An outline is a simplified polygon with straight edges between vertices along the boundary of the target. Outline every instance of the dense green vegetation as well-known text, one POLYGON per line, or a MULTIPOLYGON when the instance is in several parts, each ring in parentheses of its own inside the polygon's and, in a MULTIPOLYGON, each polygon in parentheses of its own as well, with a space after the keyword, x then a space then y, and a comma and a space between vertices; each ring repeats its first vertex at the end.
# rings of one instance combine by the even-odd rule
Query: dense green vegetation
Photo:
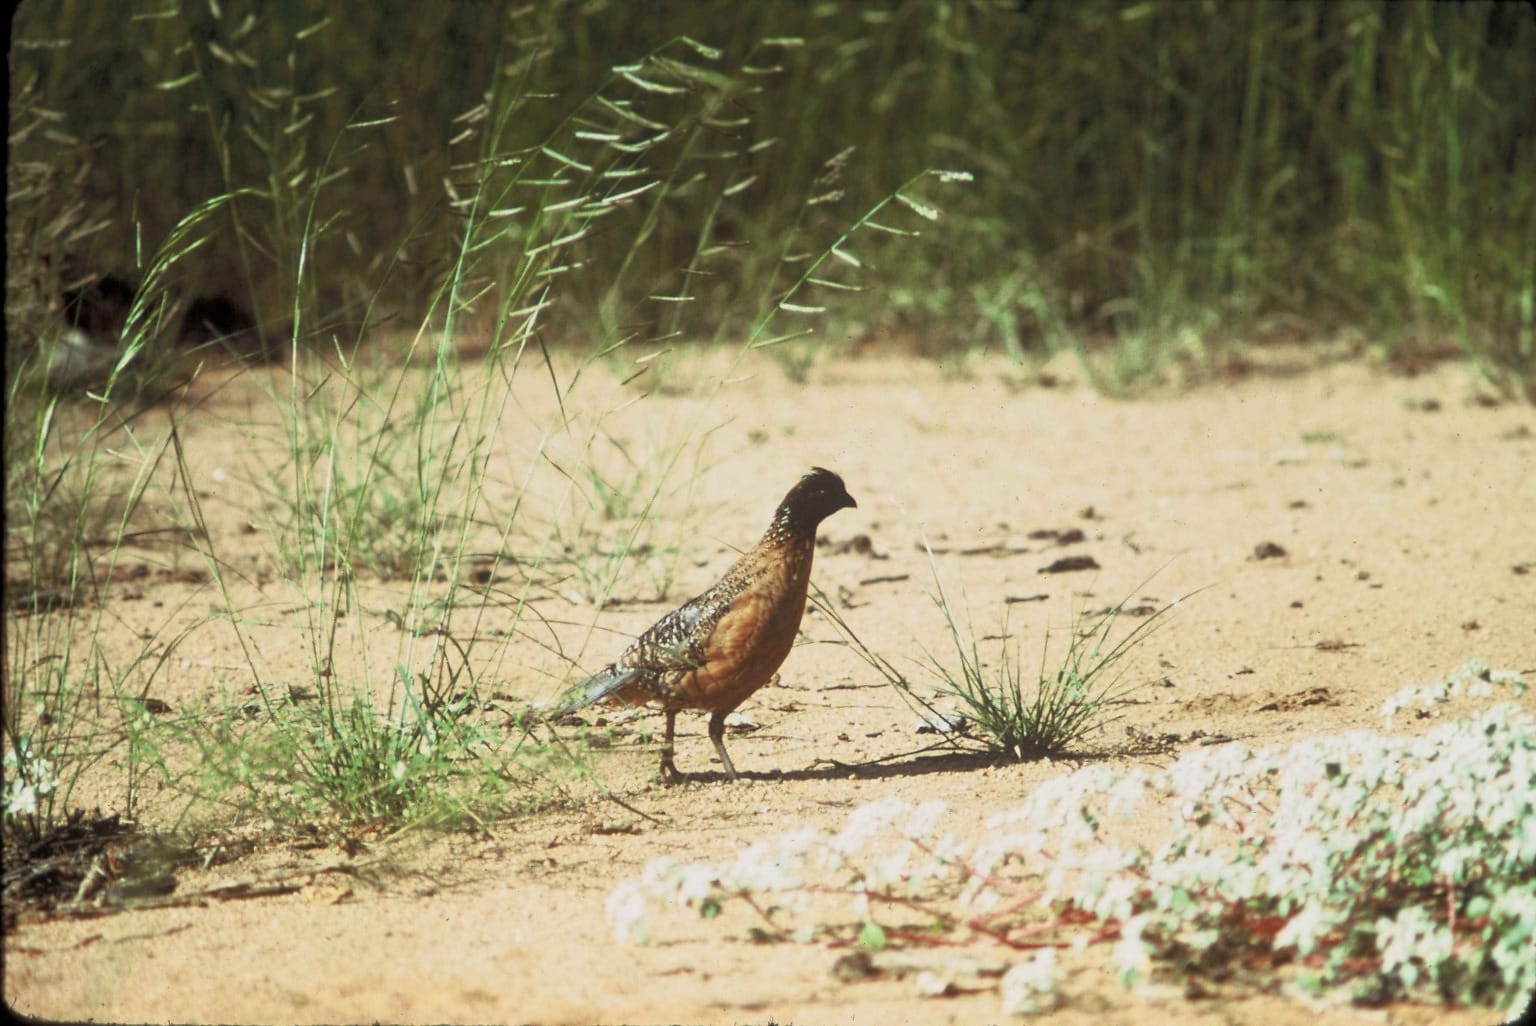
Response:
POLYGON ((1001 347, 1015 354, 1117 342, 1112 370, 1128 381, 1179 360, 1208 368, 1241 341, 1345 336, 1403 359, 1458 345, 1506 385, 1529 391, 1536 361, 1536 22, 1526 4, 1103 2, 673 3, 543 2, 338 5, 323 19, 305 3, 97 3, 62 0, 24 5, 14 24, 11 62, 16 89, 33 82, 47 128, 18 138, 14 99, 11 158, 61 166, 52 202, 107 226, 69 246, 94 268, 132 271, 198 202, 235 193, 218 212, 212 240, 177 272, 183 289, 236 295, 278 321, 296 309, 357 325, 391 311, 416 324, 451 278, 491 287, 517 266, 529 233, 517 224, 461 260, 466 213, 453 199, 477 192, 477 160, 493 155, 537 157, 539 182, 593 165, 581 152, 605 126, 572 124, 571 113, 624 69, 659 51, 681 62, 671 80, 630 81, 636 134, 666 124, 674 176, 564 252, 586 272, 560 278, 550 338, 605 343, 674 332, 704 340, 745 332, 786 279, 786 261, 869 207, 927 167, 971 170, 975 183, 942 201, 948 217, 926 229, 925 245, 863 258, 881 287, 840 298, 828 339, 890 329, 931 349, 1001 347))

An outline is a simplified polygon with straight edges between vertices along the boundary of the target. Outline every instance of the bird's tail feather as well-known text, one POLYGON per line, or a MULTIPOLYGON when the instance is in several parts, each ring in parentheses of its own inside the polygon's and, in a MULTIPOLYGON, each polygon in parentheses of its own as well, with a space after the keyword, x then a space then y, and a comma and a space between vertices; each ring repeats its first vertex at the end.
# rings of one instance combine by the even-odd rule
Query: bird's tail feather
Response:
POLYGON ((547 716, 554 718, 574 712, 617 692, 632 680, 636 674, 637 670, 611 666, 566 691, 547 716))

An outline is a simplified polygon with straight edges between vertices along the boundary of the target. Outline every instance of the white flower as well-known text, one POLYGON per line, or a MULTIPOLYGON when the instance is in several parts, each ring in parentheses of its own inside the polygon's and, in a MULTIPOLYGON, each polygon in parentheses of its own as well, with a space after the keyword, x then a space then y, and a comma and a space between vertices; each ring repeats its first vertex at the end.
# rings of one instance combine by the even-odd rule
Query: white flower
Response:
POLYGON ((1314 897, 1307 902, 1299 912, 1291 917, 1275 937, 1274 946, 1277 951, 1294 946, 1298 955, 1304 958, 1314 952, 1318 940, 1332 924, 1325 914, 1322 902, 1314 897))
POLYGON ((1013 965, 1002 978, 1000 987, 1004 1015, 1030 1015, 1052 1010, 1061 1003, 1056 967, 1055 949, 1047 947, 1040 950, 1030 959, 1013 965))
POLYGON ((1139 775, 1128 774, 1115 783, 1109 793, 1109 810, 1111 815, 1123 820, 1128 820, 1132 817, 1147 789, 1147 779, 1139 775))
POLYGON ((644 885, 638 880, 631 878, 620 883, 609 895, 605 903, 605 913, 615 940, 622 944, 646 944, 649 938, 646 920, 648 908, 644 885))
POLYGON ((5 777, 7 781, 4 816, 33 815, 37 814, 39 799, 54 793, 61 782, 48 759, 33 755, 28 738, 22 738, 14 749, 7 749, 4 758, 5 777))
POLYGON ((668 878, 672 902, 691 908, 699 905, 709 898, 716 890, 716 874, 712 867, 702 865, 680 865, 675 868, 668 878))
MULTIPOLYGON (((1111 963, 1127 986, 1144 979, 1174 941, 1198 949, 1220 941, 1226 909, 1249 904, 1284 922, 1273 943, 1303 957, 1324 955, 1323 983, 1338 984, 1360 973, 1335 959, 1341 924, 1369 923, 1382 889, 1419 873, 1471 888, 1486 880, 1527 881, 1536 852, 1536 787, 1521 786, 1536 779, 1536 721, 1517 704, 1505 702, 1412 736, 1355 732, 1254 751, 1235 745, 1188 754, 1163 773, 1126 773, 1097 766, 1044 781, 1016 809, 990 816, 983 838, 973 847, 941 831, 945 804, 888 799, 861 806, 833 834, 804 830, 775 842, 759 842, 723 864, 657 862, 609 896, 609 918, 621 939, 644 939, 647 899, 699 905, 713 897, 771 891, 776 920, 792 938, 809 941, 824 935, 828 896, 840 891, 852 899, 854 922, 867 921, 871 904, 905 894, 942 919, 956 902, 994 910, 1035 894, 1047 907, 1062 898, 1102 919, 1121 923, 1111 963), (1176 814, 1160 847, 1110 845, 1100 828, 1147 798, 1176 814)), ((1454 935, 1436 920, 1440 910, 1403 898, 1396 915, 1375 922, 1382 982, 1401 993, 1423 992, 1430 984, 1455 989, 1468 968, 1468 944, 1483 943, 1509 994, 1527 994, 1536 975, 1528 966, 1528 933, 1501 941, 1498 924, 1527 922, 1536 914, 1536 886, 1512 881, 1478 899, 1490 933, 1454 935)), ((1045 1011, 1058 1003, 1052 951, 1045 952, 1010 970, 1001 988, 1006 1013, 1045 1011)), ((1473 666, 1437 685, 1404 690, 1401 708, 1472 698, 1480 690, 1524 686, 1473 666)))
POLYGON ((655 891, 660 890, 667 879, 678 864, 677 860, 669 856, 661 856, 648 861, 642 872, 641 881, 645 884, 648 890, 655 891))
POLYGON ((872 861, 866 871, 866 888, 878 892, 894 889, 907 875, 908 858, 904 851, 883 856, 872 861))
POLYGON ((732 887, 768 891, 785 891, 803 886, 801 871, 806 855, 816 840, 814 831, 802 831, 784 837, 776 844, 767 841, 755 843, 739 854, 736 860, 721 876, 732 887))
POLYGON ((909 818, 902 835, 910 840, 921 840, 930 836, 934 831, 938 822, 947 812, 950 806, 946 802, 939 800, 930 800, 916 807, 909 818))
POLYGON ((851 855, 862 849, 870 839, 887 828, 897 817, 912 807, 910 803, 897 798, 887 798, 860 806, 850 814, 843 828, 828 844, 831 848, 845 855, 851 855))
POLYGON ((1126 920, 1121 929, 1121 935, 1112 952, 1111 962, 1123 985, 1131 987, 1151 971, 1151 958, 1147 947, 1141 939, 1141 934, 1150 917, 1138 915, 1126 920))
POLYGON ((23 778, 13 777, 8 785, 6 802, 4 811, 6 816, 27 815, 35 815, 37 811, 37 789, 23 778))

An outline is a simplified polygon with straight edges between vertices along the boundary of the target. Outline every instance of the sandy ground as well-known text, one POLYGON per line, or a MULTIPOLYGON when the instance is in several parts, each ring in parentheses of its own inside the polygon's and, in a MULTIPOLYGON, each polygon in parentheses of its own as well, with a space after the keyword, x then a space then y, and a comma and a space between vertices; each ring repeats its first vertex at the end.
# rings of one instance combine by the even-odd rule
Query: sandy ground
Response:
MULTIPOLYGON (((1380 723, 1380 703, 1405 684, 1438 680, 1471 658, 1531 673, 1536 654, 1536 417, 1528 406, 1488 404, 1467 369, 1452 364, 1409 379, 1348 364, 1252 378, 1168 396, 1117 401, 1068 382, 1050 388, 983 364, 956 375, 929 363, 876 359, 820 366, 808 386, 789 386, 766 360, 718 390, 689 391, 710 369, 671 368, 668 389, 644 396, 590 371, 576 439, 605 436, 639 451, 684 451, 668 501, 675 519, 655 541, 676 577, 663 603, 638 573, 615 590, 626 601, 595 610, 572 582, 540 600, 563 653, 593 671, 664 611, 706 585, 762 531, 781 494, 812 464, 837 469, 860 504, 825 523, 814 578, 865 642, 921 679, 923 651, 945 652, 925 538, 952 599, 969 607, 979 633, 995 633, 1005 614, 1031 660, 1048 628, 1129 597, 1157 606, 1190 595, 1127 660, 1128 679, 1146 682, 1103 743, 1121 743, 1123 726, 1179 737, 1169 755, 1119 758, 1118 764, 1156 766, 1212 737, 1260 747, 1380 723), (1065 555, 1091 555, 1100 569, 1055 575, 1040 570, 1065 555), (1066 547, 1030 532, 1072 528, 1085 538, 1066 547)), ((592 759, 596 777, 624 806, 577 782, 550 809, 492 823, 487 837, 411 837, 347 853, 278 840, 226 865, 180 874, 182 892, 231 881, 285 880, 286 894, 23 924, 5 936, 5 999, 15 1011, 48 1019, 144 1022, 970 1023, 1003 1021, 993 969, 1016 956, 988 944, 879 953, 881 977, 846 983, 831 971, 842 952, 819 944, 751 944, 740 912, 707 923, 682 912, 656 920, 648 947, 614 944, 602 908, 609 890, 657 856, 718 860, 791 827, 837 828, 852 807, 885 796, 948 801, 970 831, 1075 762, 990 765, 954 756, 920 754, 914 714, 857 659, 823 618, 810 614, 781 678, 742 708, 760 727, 727 738, 743 781, 722 781, 699 716, 681 717, 677 764, 702 779, 673 789, 652 782, 656 756, 638 728, 658 729, 657 714, 635 721, 592 759), (911 968, 959 969, 968 990, 946 998, 920 998, 911 968)), ((301 680, 306 664, 263 538, 235 453, 254 453, 261 400, 249 379, 223 387, 181 425, 220 551, 248 570, 248 605, 274 624, 260 651, 271 679, 301 680)), ((1406 1005, 1361 1011, 1245 992, 1193 1001, 1168 984, 1127 991, 1107 972, 1107 945, 1064 955, 1063 1006, 1040 1022, 1488 1024, 1491 1015, 1406 1005)), ((227 630, 210 621, 153 694, 178 709, 240 685, 241 658, 227 630)), ((524 372, 502 427, 488 491, 524 480, 531 445, 549 437, 548 379, 524 372)), ((548 700, 574 671, 515 631, 484 671, 515 701, 548 700)), ((151 574, 116 616, 127 639, 218 603, 206 586, 151 574)), ((396 645, 399 632, 376 614, 359 625, 396 645)), ((383 608, 402 585, 369 585, 383 608)), ((555 439, 548 451, 561 461, 581 446, 555 439)))

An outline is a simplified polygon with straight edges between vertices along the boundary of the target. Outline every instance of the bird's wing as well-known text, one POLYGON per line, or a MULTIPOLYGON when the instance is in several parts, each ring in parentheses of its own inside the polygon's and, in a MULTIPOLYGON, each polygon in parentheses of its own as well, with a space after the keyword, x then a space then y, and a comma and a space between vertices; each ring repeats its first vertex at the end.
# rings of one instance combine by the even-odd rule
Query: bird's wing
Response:
POLYGON ((557 717, 575 711, 616 693, 631 684, 654 687, 671 675, 679 675, 698 668, 706 662, 707 640, 730 603, 712 589, 668 614, 647 630, 613 664, 567 691, 548 716, 557 717))

